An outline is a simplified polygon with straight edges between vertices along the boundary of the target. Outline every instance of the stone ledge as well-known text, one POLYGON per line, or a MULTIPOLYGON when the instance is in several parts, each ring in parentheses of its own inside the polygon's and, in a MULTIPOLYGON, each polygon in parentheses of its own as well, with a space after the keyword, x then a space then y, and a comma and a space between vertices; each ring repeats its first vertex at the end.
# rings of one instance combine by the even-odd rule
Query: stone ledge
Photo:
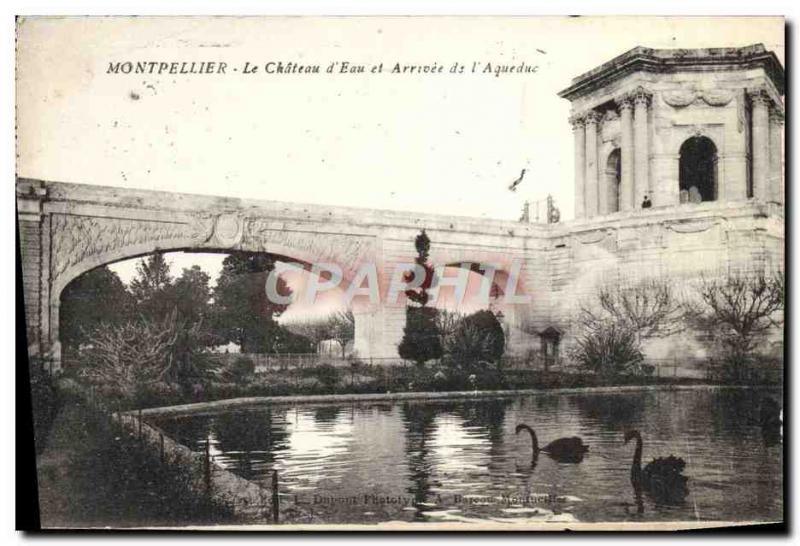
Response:
MULTIPOLYGON (((428 400, 432 401, 460 399, 467 400, 501 398, 530 395, 589 394, 607 394, 646 391, 673 391, 707 389, 771 388, 771 385, 735 386, 715 385, 630 385, 624 386, 565 388, 555 389, 528 389, 489 391, 416 392, 360 394, 305 395, 265 397, 245 397, 171 406, 141 409, 142 416, 153 417, 173 417, 225 411, 240 408, 259 406, 294 404, 327 404, 351 402, 411 401, 428 400)), ((121 413, 127 415, 138 414, 138 409, 121 413)))

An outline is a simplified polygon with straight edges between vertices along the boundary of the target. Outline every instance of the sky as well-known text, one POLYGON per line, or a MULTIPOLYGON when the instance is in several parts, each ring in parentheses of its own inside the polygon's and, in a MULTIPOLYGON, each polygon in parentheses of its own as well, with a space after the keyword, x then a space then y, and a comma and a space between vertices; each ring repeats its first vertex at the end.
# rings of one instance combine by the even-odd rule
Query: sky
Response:
MULTIPOLYGON (((18 176, 69 182, 249 198, 512 219, 518 219, 525 201, 537 201, 552 193, 565 221, 573 217, 573 154, 568 102, 556 96, 574 77, 638 45, 656 48, 742 46, 760 42, 784 59, 782 18, 548 17, 395 17, 153 18, 23 18, 17 34, 18 176), (110 62, 227 62, 226 74, 108 74, 110 62), (266 62, 320 65, 322 74, 265 74, 266 62), (535 73, 483 74, 485 64, 537 66, 535 73), (443 67, 442 74, 390 73, 394 64, 443 67), (327 74, 324 70, 332 62, 367 66, 366 74, 327 74), (506 189, 524 167, 527 174, 515 193, 506 189), (453 64, 465 65, 465 74, 448 73, 453 64), (244 75, 245 63, 258 67, 258 73, 244 75), (383 73, 371 74, 368 68, 383 63, 383 73), (474 62, 479 73, 469 73, 474 62)), ((215 279, 221 257, 173 256, 174 274, 198 261, 215 279)), ((131 263, 115 266, 126 281, 134 274, 131 263)))

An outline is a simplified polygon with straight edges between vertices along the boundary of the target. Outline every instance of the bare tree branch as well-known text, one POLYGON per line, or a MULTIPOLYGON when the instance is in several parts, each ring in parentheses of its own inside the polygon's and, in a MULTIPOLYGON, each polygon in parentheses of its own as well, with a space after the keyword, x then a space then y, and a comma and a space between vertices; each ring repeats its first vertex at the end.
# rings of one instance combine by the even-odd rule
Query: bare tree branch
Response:
POLYGON ((687 305, 687 313, 697 328, 713 339, 720 342, 733 356, 744 357, 752 352, 757 341, 761 338, 772 328, 781 326, 783 322, 782 312, 785 305, 785 283, 783 273, 778 273, 771 276, 761 274, 748 276, 739 274, 721 278, 702 277, 695 287, 697 301, 687 305))
POLYGON ((577 320, 588 330, 597 331, 611 324, 630 330, 636 335, 637 343, 644 339, 669 336, 682 328, 685 310, 683 304, 671 282, 664 279, 651 278, 628 285, 609 285, 601 286, 591 302, 582 303, 577 320))

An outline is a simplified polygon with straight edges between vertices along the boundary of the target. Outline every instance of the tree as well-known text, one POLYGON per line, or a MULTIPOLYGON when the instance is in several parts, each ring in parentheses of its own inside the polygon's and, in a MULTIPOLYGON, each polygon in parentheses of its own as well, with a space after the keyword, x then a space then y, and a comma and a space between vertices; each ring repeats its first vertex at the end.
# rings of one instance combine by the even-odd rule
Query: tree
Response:
POLYGON ((210 276, 197 265, 188 268, 184 268, 181 275, 174 283, 174 295, 177 312, 176 319, 190 329, 195 329, 194 341, 203 346, 210 346, 222 344, 222 339, 213 333, 212 329, 211 299, 210 276))
MULTIPOLYGON (((276 352, 275 342, 280 328, 275 320, 289 305, 272 301, 267 297, 266 282, 268 275, 274 270, 275 260, 271 255, 236 252, 226 257, 223 262, 223 267, 213 293, 214 332, 225 342, 234 342, 246 353, 271 353, 276 352)), ((283 279, 279 277, 277 283, 277 292, 283 296, 291 296, 291 290, 283 279)))
POLYGON ((330 334, 330 338, 336 341, 341 348, 342 358, 345 358, 346 345, 355 338, 355 320, 352 311, 348 309, 345 311, 334 312, 328 318, 328 329, 330 334))
POLYGON ((762 274, 748 275, 737 274, 721 278, 702 277, 694 289, 698 300, 687 305, 688 313, 695 326, 711 341, 720 345, 723 353, 723 357, 728 366, 738 369, 744 368, 750 363, 757 344, 773 327, 780 327, 783 322, 782 314, 785 304, 785 284, 783 272, 771 275, 762 274))
POLYGON ((137 319, 115 325, 104 323, 87 333, 88 342, 81 350, 81 361, 86 364, 81 368, 81 374, 90 381, 124 398, 132 399, 158 383, 176 383, 185 387, 211 378, 218 365, 198 340, 201 335, 201 322, 191 325, 177 317, 177 309, 173 308, 172 312, 161 321, 156 321, 140 315, 137 319))
POLYGON ((86 332, 93 330, 102 324, 116 325, 126 322, 130 317, 133 310, 133 299, 118 275, 105 265, 83 274, 69 284, 62 293, 60 312, 60 334, 65 354, 74 352, 83 344, 87 342, 86 332))
POLYGON ((218 363, 212 358, 208 348, 211 336, 202 318, 194 322, 179 317, 177 307, 166 320, 175 332, 175 339, 169 348, 168 360, 169 364, 165 376, 169 381, 177 383, 185 387, 206 381, 212 378, 214 372, 218 367, 218 363))
MULTIPOLYGON (((428 290, 432 287, 434 275, 433 267, 428 263, 430 247, 430 240, 424 229, 415 239, 415 246, 417 253, 415 263, 422 269, 424 277, 420 287, 406 290, 405 295, 411 301, 423 307, 427 305, 429 298, 428 290)), ((406 272, 404 277, 407 284, 414 276, 415 272, 406 272)))
MULTIPOLYGON (((437 327, 437 310, 426 306, 429 300, 428 291, 431 287, 433 282, 433 269, 428 262, 430 246, 430 240, 424 230, 415 238, 415 247, 418 252, 414 262, 424 271, 424 277, 420 287, 415 289, 410 289, 405 292, 408 300, 418 306, 406 306, 406 324, 404 328, 404 336, 398 347, 398 353, 404 359, 414 361, 420 368, 428 360, 441 358, 443 352, 439 333, 437 327)), ((406 273, 406 283, 413 277, 413 273, 406 273)))
POLYGON ((211 292, 210 285, 210 276, 197 265, 193 265, 189 268, 184 268, 180 277, 175 281, 174 288, 177 309, 179 318, 186 320, 191 323, 196 323, 208 318, 210 311, 211 292))
POLYGON ((172 312, 175 302, 174 286, 169 267, 162 252, 156 252, 141 261, 136 265, 137 275, 131 282, 130 289, 136 303, 137 312, 147 319, 155 321, 161 321, 172 312))
POLYGON ((600 287, 593 302, 582 307, 579 319, 585 328, 596 331, 603 329, 610 324, 616 325, 618 329, 628 330, 633 334, 636 345, 641 349, 641 344, 644 339, 670 336, 684 325, 684 306, 682 300, 677 296, 671 281, 651 278, 628 285, 607 285, 600 287))
POLYGON ((314 349, 314 345, 312 341, 306 337, 291 331, 282 325, 278 325, 277 329, 274 331, 274 335, 272 343, 272 352, 279 354, 313 353, 314 349))
POLYGON ((482 363, 499 364, 505 348, 505 336, 502 325, 495 314, 488 310, 481 310, 465 317, 458 322, 447 346, 448 360, 451 365, 464 371, 476 371, 476 367, 482 363))

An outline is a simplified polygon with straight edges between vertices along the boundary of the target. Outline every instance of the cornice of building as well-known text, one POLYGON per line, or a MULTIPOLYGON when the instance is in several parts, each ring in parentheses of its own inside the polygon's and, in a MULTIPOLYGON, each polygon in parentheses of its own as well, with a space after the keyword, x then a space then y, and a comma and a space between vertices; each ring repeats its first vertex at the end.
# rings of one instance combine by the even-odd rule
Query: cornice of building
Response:
POLYGON ((739 48, 667 49, 653 49, 639 46, 573 79, 570 86, 558 93, 559 97, 572 101, 633 73, 639 72, 662 73, 687 72, 706 72, 739 70, 762 67, 780 95, 784 94, 784 69, 773 52, 766 50, 763 44, 755 44, 739 48))

